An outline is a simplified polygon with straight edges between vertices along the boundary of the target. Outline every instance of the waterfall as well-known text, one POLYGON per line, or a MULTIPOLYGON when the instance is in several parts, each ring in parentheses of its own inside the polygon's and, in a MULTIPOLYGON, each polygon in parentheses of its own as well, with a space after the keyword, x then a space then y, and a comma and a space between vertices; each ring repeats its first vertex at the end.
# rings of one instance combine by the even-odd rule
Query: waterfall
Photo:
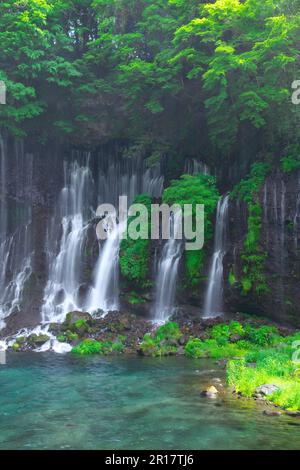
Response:
POLYGON ((42 310, 42 318, 43 322, 58 322, 63 321, 67 313, 73 310, 80 310, 80 305, 78 291, 80 284, 80 280, 82 257, 82 251, 86 233, 85 213, 89 205, 89 197, 93 183, 88 163, 81 166, 76 161, 69 165, 65 164, 65 185, 60 194, 58 205, 58 214, 51 220, 47 238, 47 248, 49 267, 49 278, 45 289, 42 310), (57 243, 56 231, 57 225, 60 227, 61 235, 58 252, 55 257, 55 251, 57 243))
POLYGON ((108 231, 108 238, 100 249, 99 257, 94 272, 94 283, 90 291, 86 302, 85 309, 90 312, 96 312, 100 310, 105 313, 109 311, 117 310, 119 307, 119 253, 121 236, 125 229, 125 223, 116 224, 112 229, 108 231))
POLYGON ((294 244, 296 253, 297 255, 298 245, 298 233, 300 214, 300 179, 298 176, 297 193, 297 197, 296 202, 295 213, 293 221, 294 230, 293 228, 294 234, 294 244))
POLYGON ((73 163, 64 165, 64 175, 65 183, 59 197, 55 215, 51 220, 47 232, 47 239, 46 250, 48 255, 49 277, 45 290, 42 311, 42 322, 60 322, 64 320, 67 313, 73 310, 86 310, 91 312, 117 310, 119 301, 119 261, 120 235, 124 227, 120 225, 114 228, 104 243, 99 244, 99 256, 93 274, 92 284, 84 300, 80 294, 81 278, 83 263, 83 251, 87 238, 89 210, 91 203, 109 203, 117 205, 120 195, 127 195, 129 204, 133 201, 137 194, 143 191, 152 196, 160 197, 163 186, 163 179, 158 168, 142 171, 130 160, 126 164, 118 161, 112 162, 107 166, 102 162, 96 171, 96 189, 89 165, 89 155, 85 155, 84 162, 81 166, 78 162, 82 155, 76 153, 73 163), (97 194, 96 202, 94 200, 95 189, 97 194))
MULTIPOLYGON (((98 180, 98 203, 111 203, 116 205, 121 195, 127 196, 128 206, 133 202, 138 193, 144 193, 157 198, 161 196, 163 190, 164 178, 160 171, 160 167, 156 166, 152 168, 145 169, 137 166, 137 162, 133 159, 122 163, 118 162, 111 163, 107 169, 100 168, 98 180)), ((104 313, 119 309, 119 255, 121 239, 121 235, 126 228, 124 224, 120 224, 113 227, 107 239, 104 243, 99 243, 99 257, 93 273, 93 284, 88 294, 85 304, 85 309, 90 312, 96 312, 100 310, 104 313)))
POLYGON ((120 195, 126 195, 128 199, 128 205, 130 205, 138 194, 147 194, 152 197, 159 198, 163 192, 164 177, 161 173, 161 169, 159 165, 149 168, 145 168, 143 163, 136 159, 124 159, 120 161, 111 161, 107 167, 105 161, 101 162, 98 171, 98 203, 109 203, 117 205, 120 195))
POLYGON ((25 190, 30 195, 32 180, 32 161, 31 156, 24 154, 22 145, 15 145, 15 152, 8 157, 7 143, 0 134, 0 249, 0 329, 5 327, 5 319, 14 312, 20 311, 23 299, 23 294, 26 283, 32 273, 32 235, 31 231, 32 227, 31 220, 32 215, 31 206, 24 204, 24 200, 25 190), (7 180, 8 167, 15 165, 14 172, 18 177, 17 181, 14 187, 15 193, 15 198, 9 198, 7 187, 8 187, 7 180))
POLYGON ((190 159, 186 160, 185 165, 184 172, 191 175, 195 175, 202 174, 209 175, 211 174, 210 169, 207 164, 201 161, 199 161, 195 159, 190 159))
POLYGON ((226 253, 228 242, 228 217, 229 195, 227 195, 220 199, 218 203, 217 210, 215 232, 214 252, 213 255, 208 280, 208 285, 204 305, 204 317, 208 318, 213 317, 223 312, 223 260, 226 253))
POLYGON ((155 321, 159 322, 166 321, 171 314, 173 313, 176 290, 176 285, 179 263, 182 253, 182 240, 178 239, 180 229, 182 220, 182 211, 177 211, 170 219, 171 237, 165 244, 162 251, 161 257, 158 264, 158 272, 156 282, 156 300, 154 314, 155 321))

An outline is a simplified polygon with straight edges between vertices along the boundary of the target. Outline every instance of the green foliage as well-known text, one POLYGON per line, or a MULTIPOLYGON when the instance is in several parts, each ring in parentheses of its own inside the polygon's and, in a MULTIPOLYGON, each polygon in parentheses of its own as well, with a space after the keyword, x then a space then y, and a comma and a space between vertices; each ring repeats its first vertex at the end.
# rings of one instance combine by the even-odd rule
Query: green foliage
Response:
MULTIPOLYGON (((213 216, 218 202, 219 196, 216 186, 215 178, 202 174, 196 176, 184 175, 179 179, 172 181, 169 187, 164 190, 163 197, 163 202, 170 205, 178 204, 182 207, 186 204, 192 204, 193 217, 196 213, 196 204, 204 204, 204 220, 205 242, 207 242, 213 237, 213 216)), ((203 267, 204 257, 203 250, 190 250, 185 252, 186 260, 186 270, 188 283, 194 285, 198 285, 201 278, 201 272, 203 267)))
POLYGON ((244 355, 246 351, 244 348, 246 344, 232 343, 224 342, 224 344, 220 344, 214 339, 210 339, 203 341, 196 339, 190 339, 190 341, 186 344, 185 348, 185 352, 187 356, 195 358, 200 358, 209 357, 215 359, 225 359, 235 357, 239 357, 244 355))
POLYGON ((242 357, 253 354, 257 354, 258 347, 270 347, 283 341, 283 338, 279 335, 278 331, 275 327, 265 326, 258 328, 253 327, 249 324, 245 326, 236 321, 232 321, 228 324, 219 324, 212 327, 208 333, 208 337, 205 341, 197 338, 190 338, 185 347, 185 352, 187 356, 196 358, 205 357, 209 357, 219 359, 237 357, 242 357))
POLYGON ((268 400, 285 409, 292 410, 300 410, 300 386, 299 365, 294 356, 295 348, 294 342, 299 341, 300 337, 299 333, 284 338, 279 335, 277 329, 273 327, 265 326, 258 329, 248 326, 245 328, 246 338, 258 347, 250 349, 246 352, 241 360, 230 361, 227 366, 227 376, 228 384, 233 387, 236 391, 248 397, 252 396, 256 388, 261 385, 274 384, 280 389, 267 397, 268 400))
POLYGON ((148 284, 150 264, 150 245, 151 223, 151 198, 146 195, 141 195, 136 197, 134 203, 144 205, 148 211, 148 218, 146 226, 139 226, 138 229, 140 235, 140 239, 134 240, 128 235, 128 231, 130 224, 134 223, 140 214, 128 218, 127 229, 127 238, 124 238, 121 243, 120 254, 120 267, 122 275, 132 285, 138 289, 145 288, 148 284))
POLYGON ((268 396, 268 400, 283 408, 291 410, 300 410, 300 384, 297 363, 292 362, 292 350, 286 347, 277 348, 262 350, 248 354, 242 360, 229 362, 227 369, 227 377, 229 385, 233 386, 237 392, 239 392, 248 397, 252 396, 256 388, 261 385, 269 384, 273 384, 278 386, 280 390, 268 396), (249 363, 255 363, 255 367, 249 365, 249 363))
POLYGON ((285 152, 285 156, 281 159, 281 166, 284 173, 289 173, 298 170, 300 167, 300 152, 299 145, 295 144, 297 145, 290 145, 286 148, 285 152))
POLYGON ((265 347, 273 345, 278 339, 281 339, 279 335, 278 330, 274 327, 267 326, 263 326, 257 329, 247 325, 245 332, 245 338, 252 343, 260 346, 265 347))
POLYGON ((158 328, 155 333, 155 338, 160 342, 166 340, 177 340, 181 338, 182 334, 180 330, 179 325, 175 322, 168 322, 158 328))
POLYGON ((81 355, 92 355, 94 354, 107 355, 115 353, 122 353, 124 349, 124 344, 123 346, 122 338, 119 337, 117 341, 113 341, 109 340, 105 341, 98 341, 89 338, 84 340, 72 349, 73 353, 81 355))
POLYGON ((216 341, 218 345, 223 345, 232 339, 236 342, 237 340, 245 337, 245 331, 243 325, 236 321, 232 321, 228 324, 220 324, 213 327, 210 332, 210 337, 216 341))
POLYGON ((300 167, 300 159, 296 159, 292 157, 285 157, 281 159, 282 164, 282 168, 285 173, 289 173, 293 171, 298 170, 300 167))
POLYGON ((236 143, 243 138, 245 128, 261 142, 264 150, 281 149, 282 142, 299 142, 299 132, 296 125, 299 109, 290 102, 290 90, 299 62, 298 46, 299 28, 299 10, 288 1, 222 0, 198 2, 194 0, 152 0, 29 0, 6 0, 0 3, 0 79, 5 80, 8 88, 8 105, 1 107, 0 125, 19 135, 36 132, 43 125, 42 131, 38 133, 42 142, 56 135, 76 141, 124 139, 133 140, 144 138, 171 142, 174 152, 178 149, 185 149, 187 155, 197 156, 201 152, 214 163, 226 160, 230 162, 236 143), (206 131, 200 137, 199 126, 206 131))
POLYGON ((67 331, 62 334, 61 334, 57 336, 57 340, 60 342, 72 342, 77 341, 79 337, 78 333, 75 333, 69 330, 67 330, 67 331))
POLYGON ((132 305, 139 305, 145 303, 145 299, 143 299, 140 295, 133 291, 128 295, 128 302, 132 305))
POLYGON ((235 285, 237 281, 236 280, 235 273, 234 275, 233 271, 230 271, 229 273, 228 280, 229 284, 231 287, 235 285))
POLYGON ((177 353, 178 349, 178 341, 183 336, 177 323, 173 322, 169 322, 159 327, 155 332, 145 334, 142 342, 140 346, 140 350, 143 355, 152 356, 158 356, 173 355, 177 353))
POLYGON ((77 346, 72 349, 72 352, 76 354, 83 355, 101 354, 102 350, 101 343, 95 340, 91 339, 88 338, 83 341, 77 345, 77 346))
POLYGON ((250 174, 248 178, 240 182, 234 189, 231 195, 234 199, 238 197, 247 202, 248 208, 248 228, 244 244, 244 250, 241 256, 243 263, 243 273, 239 280, 244 294, 249 293, 252 289, 259 295, 268 291, 268 288, 264 272, 265 262, 267 258, 267 254, 261 249, 260 244, 263 211, 261 205, 258 200, 258 194, 270 169, 270 165, 266 163, 257 163, 252 166, 250 174))

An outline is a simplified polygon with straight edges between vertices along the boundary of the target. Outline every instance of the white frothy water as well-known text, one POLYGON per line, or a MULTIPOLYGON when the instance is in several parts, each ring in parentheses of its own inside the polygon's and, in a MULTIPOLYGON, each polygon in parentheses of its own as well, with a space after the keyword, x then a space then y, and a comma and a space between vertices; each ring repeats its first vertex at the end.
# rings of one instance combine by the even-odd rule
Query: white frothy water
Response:
POLYGON ((214 251, 210 268, 208 281, 208 285, 205 298, 204 309, 204 317, 207 318, 213 317, 223 313, 223 261, 226 253, 228 241, 228 209, 229 197, 227 194, 224 198, 220 199, 217 209, 215 233, 215 240, 214 251))
POLYGON ((178 237, 179 228, 181 223, 182 215, 181 211, 179 211, 174 214, 174 220, 170 219, 170 223, 173 227, 173 232, 171 237, 164 245, 158 267, 158 271, 156 283, 156 300, 154 314, 154 318, 155 322, 164 322, 171 316, 174 310, 174 306, 176 290, 176 284, 178 273, 179 262, 182 254, 182 240, 176 239, 176 233, 178 237))
POLYGON ((119 253, 122 234, 125 229, 125 223, 121 223, 119 224, 115 224, 109 232, 107 239, 101 247, 97 264, 94 273, 94 283, 88 295, 85 307, 88 312, 95 312, 101 310, 105 313, 109 311, 117 310, 119 307, 119 253))

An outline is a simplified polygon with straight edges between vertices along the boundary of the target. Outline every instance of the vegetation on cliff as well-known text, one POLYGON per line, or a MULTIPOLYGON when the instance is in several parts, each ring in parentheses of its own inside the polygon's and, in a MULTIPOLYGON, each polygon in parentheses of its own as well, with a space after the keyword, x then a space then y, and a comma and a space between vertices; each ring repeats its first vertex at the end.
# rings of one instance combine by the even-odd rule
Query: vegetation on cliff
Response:
MULTIPOLYGON (((195 216, 196 210, 196 205, 204 204, 204 221, 205 243, 209 242, 212 238, 213 234, 213 216, 220 196, 216 187, 216 181, 214 177, 201 174, 196 176, 184 175, 180 179, 172 181, 169 187, 164 190, 162 198, 163 202, 171 205, 178 204, 183 208, 185 204, 190 204, 193 208, 193 216, 195 216)), ((203 275, 202 271, 205 254, 204 249, 199 250, 191 250, 185 252, 186 268, 186 276, 188 285, 198 285, 203 275)))
MULTIPOLYGON (((134 204, 142 204, 147 210, 148 214, 147 219, 145 224, 141 223, 141 214, 139 211, 136 215, 128 217, 127 227, 127 236, 122 240, 120 250, 120 267, 123 278, 134 288, 139 291, 149 285, 150 255, 151 222, 151 198, 146 195, 140 195, 135 198, 134 204), (136 229, 140 238, 136 240, 128 235, 128 231, 131 224, 135 223, 136 219, 138 222, 136 229)), ((134 297, 138 300, 137 296, 133 292, 131 296, 134 304, 134 297)))
MULTIPOLYGON (((243 294, 247 294, 252 289, 258 294, 262 294, 268 291, 267 281, 264 272, 265 262, 268 254, 261 249, 261 229, 262 225, 263 209, 259 199, 259 193, 263 186, 266 177, 271 168, 268 163, 257 163, 252 166, 250 174, 247 178, 241 181, 233 190, 231 196, 234 198, 239 198, 247 203, 248 211, 248 228, 244 244, 244 249, 241 257, 243 264, 243 271, 241 276, 238 280, 241 286, 243 294)), ((233 283, 236 279, 232 280, 233 283)))

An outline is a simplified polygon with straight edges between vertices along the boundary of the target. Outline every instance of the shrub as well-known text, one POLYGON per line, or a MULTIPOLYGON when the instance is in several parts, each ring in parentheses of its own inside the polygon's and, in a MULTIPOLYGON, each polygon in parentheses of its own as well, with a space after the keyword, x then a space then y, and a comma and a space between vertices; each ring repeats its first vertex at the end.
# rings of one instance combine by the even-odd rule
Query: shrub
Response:
POLYGON ((73 353, 82 355, 101 354, 102 352, 102 347, 101 343, 95 340, 91 339, 86 339, 80 343, 75 347, 72 350, 73 353))
POLYGON ((72 349, 72 352, 78 354, 82 355, 86 355, 97 354, 106 355, 114 353, 120 353, 124 351, 124 346, 120 338, 116 341, 102 341, 100 342, 93 339, 86 339, 72 349))
POLYGON ((280 337, 278 333, 278 331, 275 327, 267 326, 263 326, 257 329, 250 326, 247 326, 245 331, 246 337, 249 341, 260 346, 269 346, 275 343, 280 337))
POLYGON ((159 327, 154 333, 146 333, 140 346, 140 350, 144 355, 159 356, 168 355, 177 353, 178 341, 182 336, 179 326, 176 322, 169 322, 159 327))

